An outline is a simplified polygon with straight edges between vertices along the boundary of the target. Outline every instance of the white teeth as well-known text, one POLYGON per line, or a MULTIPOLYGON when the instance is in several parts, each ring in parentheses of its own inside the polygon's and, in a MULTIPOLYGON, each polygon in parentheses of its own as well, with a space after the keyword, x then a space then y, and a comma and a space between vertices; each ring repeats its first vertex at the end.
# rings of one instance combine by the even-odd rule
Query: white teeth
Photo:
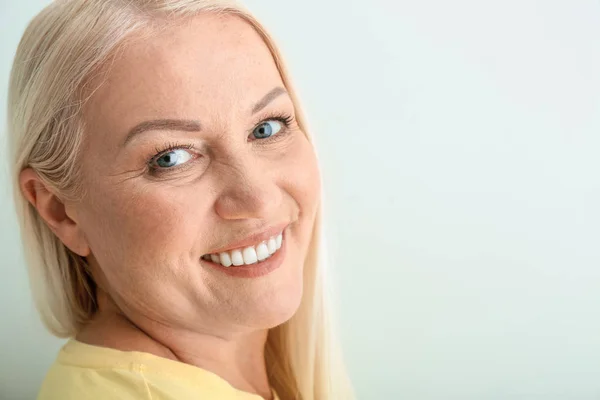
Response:
POLYGON ((244 263, 248 265, 256 263, 258 260, 256 251, 254 247, 248 247, 244 249, 242 254, 243 254, 244 263))
POLYGON ((282 232, 257 245, 225 252, 203 255, 202 259, 216 263, 226 267, 234 266, 249 265, 261 262, 269 258, 281 248, 283 239, 282 232))
POLYGON ((272 254, 276 252, 277 248, 277 244, 275 239, 274 238, 270 238, 267 243, 269 254, 272 254))
POLYGON ((235 266, 239 266, 244 264, 244 260, 242 254, 243 253, 239 250, 233 250, 231 253, 232 264, 235 266))
POLYGON ((269 257, 270 255, 267 245, 268 244, 262 243, 256 247, 256 252, 258 260, 261 261, 269 257))
POLYGON ((232 265, 232 262, 230 257, 228 253, 226 252, 222 252, 224 253, 220 253, 219 258, 220 258, 220 262, 224 267, 228 267, 232 265))

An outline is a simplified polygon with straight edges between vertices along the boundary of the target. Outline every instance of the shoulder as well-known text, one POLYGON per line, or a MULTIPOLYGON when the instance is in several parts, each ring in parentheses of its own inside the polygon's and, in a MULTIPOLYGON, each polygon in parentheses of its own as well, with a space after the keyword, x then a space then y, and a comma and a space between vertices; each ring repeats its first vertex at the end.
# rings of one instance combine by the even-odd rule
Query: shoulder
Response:
POLYGON ((124 352, 107 348, 89 345, 73 340, 69 340, 60 351, 56 359, 48 371, 38 394, 38 400, 93 400, 97 399, 142 400, 166 400, 171 398, 153 393, 154 389, 144 375, 145 365, 131 352, 124 352))
POLYGON ((133 365, 130 369, 116 368, 103 368, 99 369, 67 365, 55 362, 46 375, 38 395, 38 400, 52 400, 56 399, 69 400, 81 400, 110 399, 135 400, 152 399, 143 375, 133 365))
POLYGON ((260 397, 236 390, 224 380, 211 372, 192 366, 146 353, 131 351, 124 351, 85 344, 71 339, 61 350, 56 360, 48 372, 39 392, 37 400, 100 400, 178 400, 183 399, 214 400, 260 400, 260 397))

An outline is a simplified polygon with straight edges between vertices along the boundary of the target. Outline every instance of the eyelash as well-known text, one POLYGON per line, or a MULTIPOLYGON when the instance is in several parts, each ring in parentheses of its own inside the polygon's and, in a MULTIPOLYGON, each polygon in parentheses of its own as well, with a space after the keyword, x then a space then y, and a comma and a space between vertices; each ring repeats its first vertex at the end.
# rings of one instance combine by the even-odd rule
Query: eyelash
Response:
MULTIPOLYGON (((180 149, 193 150, 196 148, 193 144, 185 143, 169 142, 163 147, 156 147, 154 156, 149 159, 147 163, 149 172, 153 175, 159 176, 157 175, 165 174, 180 168, 177 167, 165 169, 155 168, 152 163, 166 153, 171 151, 180 149)), ((273 114, 267 117, 260 118, 257 123, 254 124, 252 131, 261 124, 267 121, 273 120, 281 122, 284 126, 281 132, 269 138, 263 139, 255 139, 252 141, 269 142, 279 140, 287 134, 291 125, 295 119, 293 116, 287 113, 280 113, 276 114, 273 114)), ((194 160, 191 160, 184 164, 186 166, 194 160)))
MULTIPOLYGON (((263 123, 270 120, 275 120, 283 123, 285 129, 287 130, 294 121, 294 117, 287 113, 278 113, 265 118, 265 117, 259 119, 252 129, 253 131, 258 126, 263 123)), ((263 141, 270 139, 255 139, 263 141)), ((272 137, 274 138, 280 135, 278 134, 272 137)))

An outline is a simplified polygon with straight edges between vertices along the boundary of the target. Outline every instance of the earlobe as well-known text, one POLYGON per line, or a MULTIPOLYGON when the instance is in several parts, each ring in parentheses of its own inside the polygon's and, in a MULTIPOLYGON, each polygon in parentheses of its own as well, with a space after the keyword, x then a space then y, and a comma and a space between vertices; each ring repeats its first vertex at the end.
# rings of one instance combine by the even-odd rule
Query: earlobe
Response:
POLYGON ((27 168, 21 171, 19 178, 19 184, 21 192, 27 200, 37 211, 41 217, 56 236, 72 251, 81 256, 89 256, 90 250, 87 241, 78 222, 68 215, 65 205, 62 200, 49 189, 39 177, 37 173, 31 168, 27 168))

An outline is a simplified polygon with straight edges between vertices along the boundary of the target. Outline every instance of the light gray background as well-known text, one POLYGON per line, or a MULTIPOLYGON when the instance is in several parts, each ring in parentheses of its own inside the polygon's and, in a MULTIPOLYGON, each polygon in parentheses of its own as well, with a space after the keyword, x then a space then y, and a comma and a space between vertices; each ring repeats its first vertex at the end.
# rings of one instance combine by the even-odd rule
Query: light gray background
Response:
MULTIPOLYGON (((287 55, 318 141, 324 172, 327 205, 343 341, 352 378, 361 399, 600 399, 600 103, 600 2, 590 0, 536 1, 532 0, 492 1, 460 0, 378 1, 328 0, 279 1, 255 0, 246 2, 274 33, 287 55)), ((32 399, 61 342, 44 332, 32 307, 4 164, 0 176, 0 362, 0 399, 32 399)), ((48 1, 1 1, 0 17, 0 109, 5 110, 8 70, 25 23, 48 1)))

